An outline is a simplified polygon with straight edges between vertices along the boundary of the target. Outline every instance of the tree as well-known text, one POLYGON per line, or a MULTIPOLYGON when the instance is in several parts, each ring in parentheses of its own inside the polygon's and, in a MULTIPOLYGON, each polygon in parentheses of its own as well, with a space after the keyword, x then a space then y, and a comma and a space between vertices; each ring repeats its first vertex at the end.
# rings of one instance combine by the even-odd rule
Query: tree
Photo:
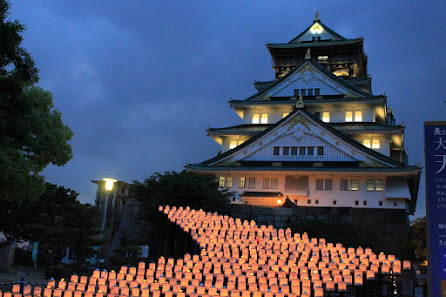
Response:
POLYGON ((411 229, 411 244, 414 250, 418 263, 422 264, 420 267, 423 273, 426 273, 426 268, 423 262, 427 260, 427 250, 426 227, 426 217, 421 217, 416 219, 412 222, 411 229))
POLYGON ((173 171, 163 173, 165 174, 156 173, 146 179, 141 183, 135 180, 130 188, 130 196, 136 199, 142 204, 145 214, 150 218, 157 210, 159 205, 184 206, 189 206, 195 209, 202 209, 208 211, 216 211, 220 213, 224 213, 228 210, 230 194, 227 190, 219 190, 215 175, 202 175, 187 171, 183 171, 179 173, 173 171))
POLYGON ((98 214, 96 208, 88 204, 81 204, 77 199, 78 194, 75 191, 51 184, 45 183, 45 192, 35 201, 21 205, 9 203, 0 200, 0 225, 9 242, 14 240, 39 241, 39 255, 51 253, 56 260, 63 257, 67 247, 70 247, 71 254, 74 255, 77 263, 81 263, 89 254, 92 246, 99 244, 97 237, 101 232, 95 228, 97 221, 98 214))
POLYGON ((0 128, 1 132, 0 137, 0 200, 11 202, 18 204, 35 199, 44 192, 44 177, 39 174, 51 163, 58 166, 66 164, 72 158, 72 148, 67 142, 72 138, 73 134, 69 127, 63 124, 60 111, 54 110, 51 93, 33 85, 39 81, 38 71, 30 54, 21 47, 22 38, 21 34, 26 28, 18 21, 7 21, 10 5, 7 0, 0 0, 0 128))

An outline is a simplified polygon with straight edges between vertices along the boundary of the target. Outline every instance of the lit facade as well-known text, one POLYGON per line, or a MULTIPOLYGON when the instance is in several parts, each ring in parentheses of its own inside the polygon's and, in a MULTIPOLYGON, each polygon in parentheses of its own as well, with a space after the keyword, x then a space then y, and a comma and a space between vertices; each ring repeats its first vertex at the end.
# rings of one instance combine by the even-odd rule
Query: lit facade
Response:
POLYGON ((229 100, 230 107, 241 117, 242 124, 223 128, 209 128, 206 133, 222 147, 222 154, 198 164, 187 164, 186 169, 201 173, 211 173, 217 176, 221 188, 227 188, 236 193, 236 202, 243 202, 252 205, 272 207, 282 205, 287 198, 299 206, 324 207, 340 207, 404 209, 410 214, 415 211, 421 168, 409 165, 404 145, 404 126, 396 123, 391 108, 387 106, 387 96, 372 94, 371 79, 367 72, 367 59, 363 47, 363 38, 347 39, 336 33, 321 22, 317 13, 314 23, 288 43, 268 43, 267 47, 272 57, 275 80, 253 83, 258 92, 243 100, 229 100))

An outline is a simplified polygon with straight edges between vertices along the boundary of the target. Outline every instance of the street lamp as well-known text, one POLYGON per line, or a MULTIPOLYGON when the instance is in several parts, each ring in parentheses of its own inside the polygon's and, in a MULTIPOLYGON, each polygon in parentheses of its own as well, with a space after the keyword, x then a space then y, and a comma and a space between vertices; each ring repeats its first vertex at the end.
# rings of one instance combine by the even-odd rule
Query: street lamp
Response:
POLYGON ((108 205, 108 201, 111 197, 115 181, 116 183, 117 181, 116 179, 108 178, 103 178, 103 182, 104 180, 105 182, 104 188, 107 194, 104 198, 104 203, 103 214, 101 232, 102 230, 102 240, 104 237, 105 230, 107 211, 108 205))

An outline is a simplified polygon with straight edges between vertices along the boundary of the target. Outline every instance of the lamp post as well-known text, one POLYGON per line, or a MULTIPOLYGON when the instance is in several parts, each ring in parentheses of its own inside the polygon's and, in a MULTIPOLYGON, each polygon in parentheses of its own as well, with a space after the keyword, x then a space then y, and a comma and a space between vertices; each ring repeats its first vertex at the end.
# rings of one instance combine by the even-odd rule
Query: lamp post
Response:
POLYGON ((104 188, 106 194, 104 198, 104 208, 103 212, 102 225, 101 229, 102 233, 101 239, 105 238, 104 237, 106 221, 107 211, 108 205, 108 201, 111 197, 114 186, 114 183, 118 181, 116 179, 108 178, 103 178, 103 181, 105 181, 104 188))

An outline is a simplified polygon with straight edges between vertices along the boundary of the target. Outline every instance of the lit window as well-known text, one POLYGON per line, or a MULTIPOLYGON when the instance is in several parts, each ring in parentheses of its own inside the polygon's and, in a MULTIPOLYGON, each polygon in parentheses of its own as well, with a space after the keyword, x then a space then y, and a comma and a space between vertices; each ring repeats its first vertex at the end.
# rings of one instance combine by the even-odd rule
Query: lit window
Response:
POLYGON ((383 191, 384 189, 384 180, 382 179, 367 179, 367 191, 383 191))
POLYGON ((372 142, 372 148, 375 149, 379 149, 380 147, 380 143, 379 139, 373 139, 372 142))
POLYGON ((229 148, 232 149, 236 147, 237 147, 237 141, 230 141, 230 145, 229 148))
POLYGON ((239 146, 245 142, 246 141, 241 140, 243 141, 238 141, 237 144, 237 146, 239 146))
POLYGON ((277 189, 278 187, 278 178, 271 178, 271 182, 270 187, 272 189, 277 189))
POLYGON ((384 189, 383 183, 383 179, 376 179, 375 182, 375 190, 378 191, 383 191, 384 189))
POLYGON ((347 69, 339 69, 333 72, 333 74, 335 74, 337 76, 349 76, 349 70, 347 69))
POLYGON ((316 179, 316 190, 323 190, 323 179, 316 179))
POLYGON ((280 147, 274 147, 273 150, 273 155, 279 155, 280 153, 280 147))
POLYGON ((348 179, 341 179, 340 188, 341 191, 347 191, 348 189, 348 179))
POLYGON ((327 61, 328 60, 328 56, 318 56, 318 61, 327 61))
POLYGON ((363 145, 368 148, 372 147, 371 146, 370 143, 370 139, 364 139, 363 141, 363 145))
POLYGON ((330 122, 330 113, 328 112, 323 112, 322 117, 322 121, 326 122, 330 122))
POLYGON ((239 183, 239 187, 241 188, 245 188, 246 177, 245 179, 245 177, 241 177, 239 183))
POLYGON ((353 118, 352 111, 348 111, 346 112, 345 121, 348 122, 352 122, 353 120, 353 118))
POLYGON ((260 120, 259 122, 260 119, 259 114, 253 114, 252 121, 253 124, 259 124, 260 120))
POLYGON ((355 122, 362 122, 362 111, 355 111, 355 122))
POLYGON ((268 114, 262 114, 261 117, 261 123, 263 124, 267 124, 268 122, 268 114))
POLYGON ((283 118, 284 118, 290 114, 288 113, 283 113, 283 118))
POLYGON ((219 177, 219 187, 225 187, 225 177, 219 177))
POLYGON ((231 177, 229 177, 227 178, 226 187, 231 188, 232 188, 233 180, 233 178, 231 177))
POLYGON ((254 177, 249 177, 248 182, 248 188, 255 188, 256 178, 254 177))
POLYGON ((263 189, 269 189, 270 185, 269 183, 270 179, 268 178, 263 178, 263 189))
POLYGON ((350 188, 351 191, 358 191, 359 187, 359 180, 357 179, 351 179, 351 183, 350 188))

